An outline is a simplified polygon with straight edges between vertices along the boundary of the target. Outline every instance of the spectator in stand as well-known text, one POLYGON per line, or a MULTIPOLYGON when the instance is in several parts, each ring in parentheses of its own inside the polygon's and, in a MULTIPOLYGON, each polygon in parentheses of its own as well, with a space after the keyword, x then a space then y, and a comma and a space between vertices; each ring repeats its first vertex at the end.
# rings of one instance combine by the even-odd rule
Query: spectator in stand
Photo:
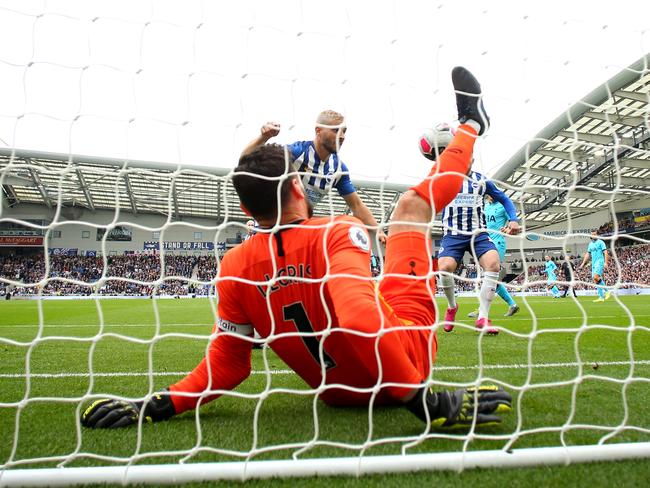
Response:
POLYGON ((243 236, 242 241, 248 240, 250 238, 256 233, 256 229, 257 225, 256 221, 252 219, 249 219, 246 223, 247 230, 247 234, 243 236))
MULTIPOLYGON (((188 281, 196 267, 196 278, 204 283, 194 289, 197 295, 208 295, 217 270, 217 262, 214 255, 200 256, 180 256, 164 253, 165 272, 161 273, 161 256, 149 255, 109 256, 105 283, 97 290, 98 282, 103 273, 104 262, 102 257, 76 256, 48 256, 47 284, 41 290, 42 295, 85 295, 96 293, 107 295, 149 296, 154 293, 161 295, 186 295, 190 293, 188 281), (152 283, 162 278, 162 284, 156 289, 152 283)), ((614 248, 610 265, 604 272, 604 280, 616 289, 650 287, 650 243, 614 248)), ((37 286, 47 275, 43 252, 29 256, 0 256, 0 291, 12 287, 12 295, 19 296, 39 293, 37 286)), ((523 286, 522 291, 544 291, 543 265, 523 263, 527 269, 527 279, 524 271, 509 284, 523 286)), ((579 291, 593 288, 588 270, 576 269, 580 257, 567 257, 573 268, 573 290, 579 291)), ((470 264, 459 267, 457 282, 458 291, 470 291, 474 290, 475 265, 470 264), (465 277, 462 270, 467 270, 465 277)))

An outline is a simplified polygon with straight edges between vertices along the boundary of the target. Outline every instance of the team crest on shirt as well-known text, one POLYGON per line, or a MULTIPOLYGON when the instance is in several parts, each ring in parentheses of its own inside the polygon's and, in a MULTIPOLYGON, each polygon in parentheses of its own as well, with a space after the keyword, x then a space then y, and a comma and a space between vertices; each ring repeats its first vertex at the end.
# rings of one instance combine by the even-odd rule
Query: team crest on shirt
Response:
POLYGON ((349 237, 352 243, 357 247, 364 251, 368 251, 370 247, 370 241, 368 236, 362 228, 358 226, 351 226, 349 230, 349 237))

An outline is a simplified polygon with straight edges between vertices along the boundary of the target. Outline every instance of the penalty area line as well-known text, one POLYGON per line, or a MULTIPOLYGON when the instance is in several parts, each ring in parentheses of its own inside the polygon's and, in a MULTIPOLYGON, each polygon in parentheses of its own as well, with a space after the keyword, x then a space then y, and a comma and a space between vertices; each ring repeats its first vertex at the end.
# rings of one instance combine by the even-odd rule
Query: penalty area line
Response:
MULTIPOLYGON (((517 364, 487 364, 482 366, 483 370, 530 369, 569 368, 578 367, 581 363, 584 368, 590 368, 596 363, 599 367, 606 366, 629 366, 633 363, 629 361, 597 361, 591 362, 587 361, 582 363, 576 362, 556 362, 552 363, 528 364, 521 363, 517 364)), ((185 376, 190 372, 170 371, 160 371, 158 372, 101 372, 93 373, 92 377, 148 377, 149 375, 158 377, 173 376, 185 376)), ((29 378, 42 378, 46 379, 65 378, 85 378, 90 377, 90 373, 74 372, 62 372, 60 373, 33 373, 29 374, 29 378)), ((447 366, 434 366, 433 371, 451 371, 474 370, 481 369, 479 365, 470 366, 454 365, 447 366)), ((295 374, 294 370, 287 369, 265 370, 251 371, 251 375, 284 375, 295 374)), ((27 373, 0 373, 0 379, 18 379, 27 377, 27 373)), ((650 360, 635 360, 634 366, 645 365, 650 365, 650 360)))

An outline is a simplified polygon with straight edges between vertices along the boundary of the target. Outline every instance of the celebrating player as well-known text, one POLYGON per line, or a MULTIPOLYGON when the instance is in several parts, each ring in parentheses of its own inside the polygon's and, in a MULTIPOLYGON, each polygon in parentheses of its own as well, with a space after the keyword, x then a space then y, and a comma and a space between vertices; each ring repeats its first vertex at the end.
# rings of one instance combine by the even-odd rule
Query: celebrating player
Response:
MULTIPOLYGON (((505 255, 507 247, 505 237, 502 232, 507 232, 510 225, 516 225, 517 231, 519 230, 515 207, 512 201, 504 193, 503 197, 507 200, 508 209, 501 203, 495 200, 491 194, 486 194, 484 209, 485 219, 489 235, 498 252, 501 264, 505 261, 505 255)), ((520 309, 504 285, 501 281, 496 288, 496 293, 508 304, 508 309, 504 316, 508 317, 517 313, 520 309)), ((468 317, 478 317, 478 311, 468 313, 468 317)))
MULTIPOLYGON (((301 177, 308 197, 314 207, 335 187, 340 196, 344 199, 354 216, 358 218, 366 225, 377 230, 377 237, 384 246, 387 238, 370 211, 357 194, 356 190, 350 179, 348 168, 339 158, 338 152, 344 141, 347 129, 343 115, 330 109, 320 113, 317 118, 315 130, 315 137, 313 141, 297 141, 287 146, 293 160, 294 167, 301 177)), ((276 122, 268 122, 260 129, 260 135, 251 141, 242 152, 242 156, 250 154, 254 149, 266 143, 280 133, 280 124, 276 122)))
POLYGON ((386 275, 376 291, 369 269, 370 238, 359 219, 347 216, 312 218, 312 207, 301 179, 287 169, 284 146, 263 145, 241 158, 232 180, 243 206, 261 225, 254 237, 229 251, 222 261, 217 282, 219 297, 217 325, 206 357, 188 376, 159 393, 138 402, 104 399, 95 401, 82 413, 82 424, 89 427, 120 427, 144 420, 159 421, 195 408, 238 386, 251 373, 251 346, 253 329, 269 340, 269 347, 313 389, 318 389, 318 397, 330 405, 366 405, 370 403, 403 405, 433 428, 453 428, 499 424, 499 413, 511 410, 511 396, 498 386, 482 386, 449 391, 431 392, 428 380, 437 351, 434 302, 428 225, 436 209, 444 207, 454 198, 471 163, 474 141, 487 130, 488 120, 483 111, 478 81, 465 68, 455 68, 452 74, 461 126, 457 135, 424 181, 403 194, 395 210, 385 256, 386 275), (281 230, 271 231, 278 220, 283 226, 281 230))
POLYGON ((609 253, 603 240, 599 239, 597 230, 591 231, 591 241, 589 244, 580 267, 582 269, 591 258, 592 266, 592 278, 597 287, 598 298, 593 302, 603 302, 610 298, 610 291, 606 290, 606 286, 603 274, 605 269, 609 264, 609 253))
POLYGON ((557 265, 554 263, 549 255, 546 255, 545 258, 546 263, 545 266, 545 271, 547 275, 547 288, 552 294, 554 298, 560 298, 560 294, 559 290, 556 285, 557 277, 555 272, 557 269, 557 265))

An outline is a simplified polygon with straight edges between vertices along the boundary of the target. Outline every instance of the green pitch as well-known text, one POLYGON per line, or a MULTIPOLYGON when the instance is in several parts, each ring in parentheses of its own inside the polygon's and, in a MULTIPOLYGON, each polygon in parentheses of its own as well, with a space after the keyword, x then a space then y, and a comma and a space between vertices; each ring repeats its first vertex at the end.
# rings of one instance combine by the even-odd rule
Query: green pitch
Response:
MULTIPOLYGON (((77 430, 76 417, 82 396, 107 394, 138 397, 177 381, 201 360, 214 319, 212 303, 206 299, 164 300, 45 301, 37 302, 14 301, 0 302, 0 465, 28 460, 37 460, 17 467, 53 467, 74 452, 111 457, 103 460, 81 455, 67 464, 73 467, 119 464, 135 456, 136 463, 172 463, 189 456, 189 462, 236 461, 252 451, 255 459, 289 459, 301 446, 310 445, 300 457, 399 454, 406 443, 410 453, 460 451, 465 447, 462 434, 422 437, 423 424, 405 409, 384 407, 372 410, 331 408, 315 401, 305 384, 268 349, 253 351, 253 374, 235 392, 201 408, 199 421, 191 411, 164 423, 143 426, 139 440, 137 427, 111 431, 77 430)), ((468 383, 480 379, 502 383, 515 397, 515 408, 501 426, 479 432, 468 446, 468 450, 501 449, 514 434, 514 448, 593 444, 609 434, 608 442, 650 442, 650 296, 626 296, 592 304, 593 297, 581 297, 579 306, 573 299, 517 298, 522 311, 512 318, 501 318, 507 307, 497 298, 492 310, 495 324, 507 329, 496 337, 481 336, 473 330, 473 320, 465 318, 477 301, 461 298, 458 319, 468 325, 438 335, 439 347, 434 379, 444 384, 468 383)), ((592 479, 621 486, 621 480, 643 486, 650 472, 647 460, 566 467, 479 471, 462 473, 425 473, 362 478, 367 483, 389 482, 402 485, 477 483, 490 487, 488 472, 497 476, 499 486, 544 480, 563 485, 578 485, 592 479)), ((287 480, 260 484, 289 485, 287 480)), ((332 480, 321 478, 318 483, 332 485, 332 480)))

